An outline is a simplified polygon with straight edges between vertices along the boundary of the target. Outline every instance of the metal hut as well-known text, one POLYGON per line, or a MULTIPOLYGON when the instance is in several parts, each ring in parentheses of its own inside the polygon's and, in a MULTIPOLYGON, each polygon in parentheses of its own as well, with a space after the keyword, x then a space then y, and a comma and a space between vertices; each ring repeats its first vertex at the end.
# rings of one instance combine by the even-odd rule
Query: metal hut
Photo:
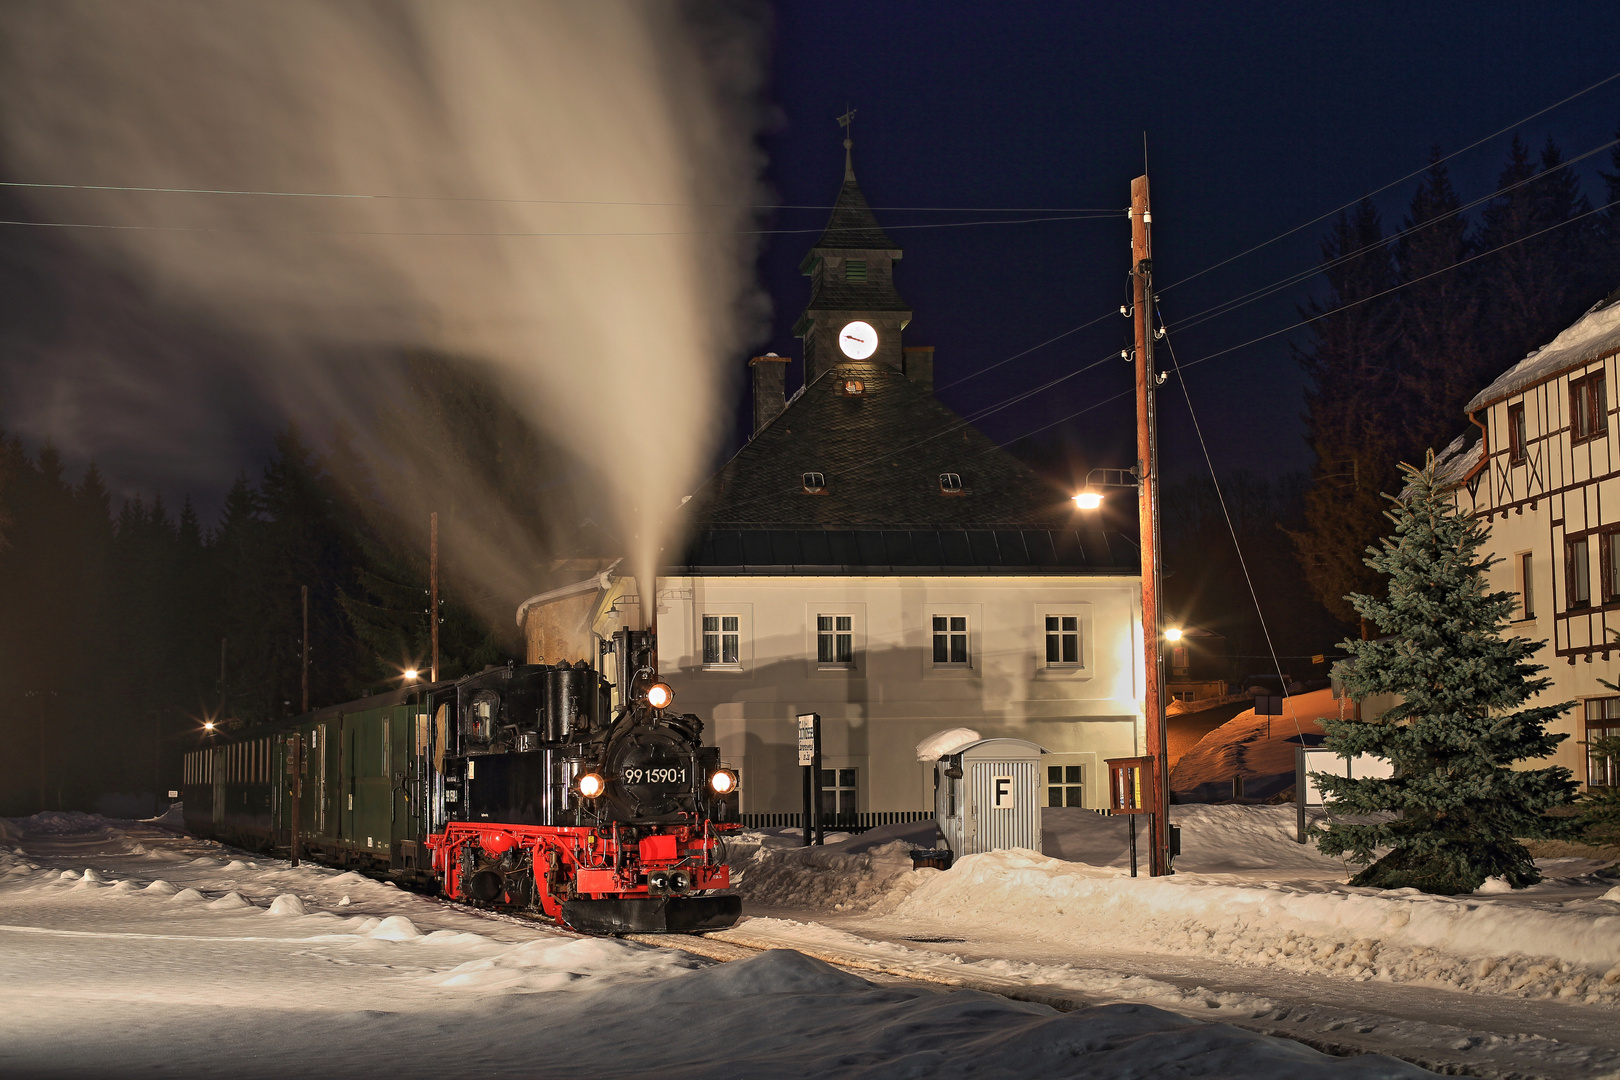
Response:
POLYGON ((935 761, 935 809, 938 826, 954 856, 1011 848, 1041 849, 1041 810, 1039 770, 1040 755, 1047 752, 1038 744, 1010 737, 974 740, 935 761))

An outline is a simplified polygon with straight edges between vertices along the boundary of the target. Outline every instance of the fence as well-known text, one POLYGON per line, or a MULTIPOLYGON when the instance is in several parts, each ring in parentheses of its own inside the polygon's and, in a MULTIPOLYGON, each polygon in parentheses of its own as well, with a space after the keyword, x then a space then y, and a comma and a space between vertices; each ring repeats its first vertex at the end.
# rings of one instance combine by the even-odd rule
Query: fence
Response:
MULTIPOLYGON (((826 812, 822 814, 822 829, 853 833, 859 833, 883 825, 912 823, 933 820, 933 811, 905 811, 901 812, 876 812, 849 814, 826 812)), ((739 816, 743 826, 750 829, 771 828, 784 828, 803 829, 803 813, 744 813, 739 816)))

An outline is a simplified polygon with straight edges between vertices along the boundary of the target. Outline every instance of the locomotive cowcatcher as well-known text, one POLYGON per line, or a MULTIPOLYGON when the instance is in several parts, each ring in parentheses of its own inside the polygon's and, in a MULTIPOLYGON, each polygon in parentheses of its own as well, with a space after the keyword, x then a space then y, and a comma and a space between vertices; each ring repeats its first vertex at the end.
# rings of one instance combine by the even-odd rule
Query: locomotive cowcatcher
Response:
POLYGON ((615 660, 616 688, 586 661, 495 670, 454 683, 454 700, 435 701, 434 721, 442 828, 425 838, 445 893, 454 898, 537 910, 571 928, 594 933, 693 932, 730 927, 741 913, 739 896, 714 893, 730 886, 723 835, 738 829, 736 773, 721 766, 718 748, 702 745, 702 720, 673 711, 671 689, 658 679, 655 635, 649 630, 619 630, 601 649, 615 660))

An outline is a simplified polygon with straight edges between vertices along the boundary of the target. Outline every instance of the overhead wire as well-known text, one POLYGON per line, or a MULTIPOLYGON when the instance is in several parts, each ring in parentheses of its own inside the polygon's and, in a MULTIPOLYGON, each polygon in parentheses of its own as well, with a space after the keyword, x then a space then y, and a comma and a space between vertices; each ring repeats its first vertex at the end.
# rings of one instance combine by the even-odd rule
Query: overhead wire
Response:
POLYGON ((1620 78, 1620 72, 1616 72, 1580 90, 1469 144, 1399 178, 1243 251, 1169 284, 1158 291, 1162 294, 1270 245, 1355 205, 1363 199, 1372 197, 1419 175, 1436 164, 1451 160, 1522 125, 1620 78))

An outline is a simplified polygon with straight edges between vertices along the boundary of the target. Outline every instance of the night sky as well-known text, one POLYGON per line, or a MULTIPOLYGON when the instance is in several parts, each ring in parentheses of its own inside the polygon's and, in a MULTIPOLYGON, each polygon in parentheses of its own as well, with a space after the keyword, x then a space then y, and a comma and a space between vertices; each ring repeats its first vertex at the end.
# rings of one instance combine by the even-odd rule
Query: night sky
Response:
MULTIPOLYGON (((1298 322, 1298 305, 1324 288, 1320 276, 1179 334, 1175 322, 1314 265, 1328 222, 1306 223, 1424 166, 1433 145, 1448 154, 1616 73, 1620 10, 1611 4, 1429 6, 1260 4, 1038 5, 814 3, 780 4, 773 74, 781 125, 766 139, 771 178, 783 204, 831 203, 842 176, 837 115, 855 106, 855 168, 873 207, 1124 209, 1147 147, 1154 210, 1156 282, 1177 355, 1183 364, 1298 322), (1180 287, 1180 279, 1302 224, 1293 236, 1180 287)), ((1131 325, 1118 315, 977 378, 951 383, 1113 310, 1127 298, 1129 225, 1122 218, 956 228, 892 229, 906 256, 896 269, 896 285, 915 312, 906 343, 935 345, 941 399, 966 416, 1104 357, 1116 358, 978 423, 1003 444, 1094 405, 1062 426, 1078 476, 1089 465, 1127 466, 1135 459, 1131 398, 1098 404, 1130 388, 1130 368, 1117 357, 1131 325)), ((1186 379, 1220 474, 1243 468, 1268 476, 1307 468, 1301 375, 1289 351, 1297 331, 1198 365, 1186 379)), ((1515 129, 1538 151, 1550 134, 1569 157, 1611 140, 1620 124, 1620 79, 1515 129)), ((774 236, 760 267, 775 304, 774 336, 758 350, 800 356, 791 328, 808 294, 796 266, 815 234, 774 236)), ((1162 463, 1170 477, 1205 468, 1174 383, 1162 399, 1162 463)), ((1453 180, 1464 203, 1493 189, 1511 132, 1451 161, 1453 180)), ((1388 231, 1403 217, 1416 180, 1396 185, 1377 199, 1388 231)), ((877 210, 886 227, 999 217, 877 210)), ((1588 197, 1600 204, 1606 151, 1580 166, 1588 197)), ((783 211, 776 228, 820 228, 824 212, 783 211)))
MULTIPOLYGON (((1620 71, 1620 10, 1612 4, 1480 4, 1414 11, 1412 5, 873 4, 816 1, 777 4, 769 92, 774 119, 762 141, 773 198, 798 207, 770 213, 758 274, 773 303, 772 336, 728 358, 737 409, 721 460, 747 435, 746 357, 770 351, 799 359, 791 329, 808 295, 797 264, 822 227, 842 176, 839 113, 855 107, 855 166, 866 195, 905 253, 896 284, 915 312, 906 343, 935 345, 941 399, 968 417, 1059 376, 1072 376, 1047 392, 982 418, 978 426, 1004 444, 1036 431, 1066 447, 1077 481, 1089 465, 1128 466, 1135 458, 1129 397, 1130 367, 1117 357, 1130 325, 1114 313, 1127 296, 1128 226, 1121 212, 1147 143, 1155 215, 1156 275, 1177 356, 1184 364, 1298 322, 1298 306, 1324 287, 1318 276, 1182 333, 1175 325, 1213 305, 1314 266, 1328 220, 1313 220, 1422 168, 1433 145, 1451 153, 1620 71), (1064 214, 1001 212, 1004 208, 1074 209, 1085 219, 981 226, 957 223, 1064 214), (1184 277, 1296 227, 1285 240, 1179 286, 1184 277), (972 379, 972 374, 1099 317, 1096 324, 972 379)), ((68 454, 74 473, 94 454, 118 494, 161 490, 172 505, 189 492, 209 520, 231 478, 263 465, 278 418, 268 409, 218 407, 242 392, 209 374, 206 358, 235 347, 190 328, 182 341, 142 340, 131 349, 193 352, 195 413, 220 418, 186 460, 129 451, 141 411, 84 422, 68 454), (119 456, 95 446, 95 431, 118 432, 119 456)), ((1195 366, 1187 379, 1220 473, 1244 468, 1269 476, 1310 467, 1301 419, 1303 384, 1289 346, 1305 337, 1297 330, 1195 366)), ((34 314, 67 305, 97 277, 65 240, 0 232, 5 338, 33 334, 34 314)), ((1536 150, 1551 135, 1570 157, 1611 140, 1620 124, 1620 78, 1516 128, 1536 150)), ((1172 478, 1204 469, 1176 384, 1163 397, 1163 467, 1172 478)), ((1452 161, 1453 180, 1465 202, 1492 189, 1510 137, 1503 134, 1452 161)), ((1399 224, 1415 180, 1379 195, 1387 227, 1399 224)), ((1589 198, 1600 202, 1607 151, 1579 166, 1589 198)), ((29 429, 0 394, 0 429, 29 429)))

